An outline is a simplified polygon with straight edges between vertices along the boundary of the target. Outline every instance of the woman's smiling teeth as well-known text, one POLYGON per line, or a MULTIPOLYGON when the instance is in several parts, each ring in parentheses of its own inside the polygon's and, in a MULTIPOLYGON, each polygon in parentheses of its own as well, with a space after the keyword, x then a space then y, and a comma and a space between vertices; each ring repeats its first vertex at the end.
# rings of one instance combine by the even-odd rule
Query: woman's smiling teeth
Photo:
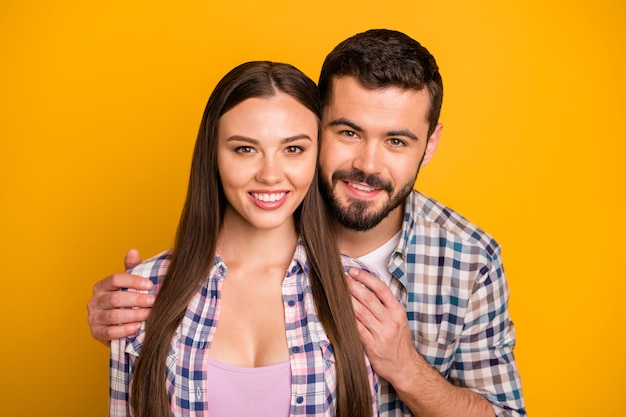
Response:
POLYGON ((256 199, 265 202, 272 202, 280 200, 286 195, 286 192, 274 193, 261 193, 251 192, 250 194, 256 199))

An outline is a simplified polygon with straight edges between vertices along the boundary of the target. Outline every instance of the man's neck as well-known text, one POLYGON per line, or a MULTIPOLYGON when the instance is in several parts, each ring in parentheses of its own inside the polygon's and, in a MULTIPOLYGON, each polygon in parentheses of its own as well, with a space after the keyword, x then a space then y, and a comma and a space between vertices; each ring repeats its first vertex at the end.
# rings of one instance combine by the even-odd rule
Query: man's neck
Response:
POLYGON ((362 256, 376 249, 385 243, 401 230, 404 213, 404 205, 402 204, 393 211, 375 227, 369 230, 361 232, 346 228, 337 221, 333 221, 340 252, 354 258, 362 256))

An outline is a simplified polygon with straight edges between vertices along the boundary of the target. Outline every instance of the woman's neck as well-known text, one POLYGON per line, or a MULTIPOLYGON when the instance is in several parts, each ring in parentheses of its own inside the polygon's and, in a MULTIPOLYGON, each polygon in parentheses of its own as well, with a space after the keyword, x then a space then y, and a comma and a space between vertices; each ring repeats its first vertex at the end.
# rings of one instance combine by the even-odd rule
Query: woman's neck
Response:
POLYGON ((218 242, 217 252, 222 259, 229 267, 237 265, 241 266, 246 265, 258 268, 265 266, 288 266, 292 259, 297 244, 298 236, 293 218, 276 228, 260 229, 252 226, 235 213, 230 213, 227 209, 218 242))

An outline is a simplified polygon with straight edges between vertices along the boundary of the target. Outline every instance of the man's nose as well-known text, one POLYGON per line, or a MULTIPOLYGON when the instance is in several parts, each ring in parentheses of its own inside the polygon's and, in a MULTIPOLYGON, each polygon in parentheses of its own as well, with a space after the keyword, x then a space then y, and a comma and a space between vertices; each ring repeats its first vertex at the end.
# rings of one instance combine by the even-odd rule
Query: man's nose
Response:
POLYGON ((383 159, 381 156, 381 150, 378 143, 375 141, 365 141, 358 146, 357 153, 353 161, 353 167, 367 174, 377 174, 381 172, 383 168, 383 159))

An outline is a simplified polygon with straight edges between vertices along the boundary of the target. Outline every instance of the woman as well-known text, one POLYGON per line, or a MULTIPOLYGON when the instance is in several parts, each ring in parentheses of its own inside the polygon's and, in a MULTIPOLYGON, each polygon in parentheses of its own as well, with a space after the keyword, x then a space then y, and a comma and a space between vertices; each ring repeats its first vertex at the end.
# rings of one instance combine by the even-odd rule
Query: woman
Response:
MULTIPOLYGON (((318 187, 317 172, 319 109, 316 84, 291 65, 266 62, 251 62, 236 67, 220 81, 207 102, 194 152, 187 196, 173 249, 138 265, 132 272, 152 279, 158 294, 149 319, 137 336, 111 342, 111 392, 110 415, 143 417, 249 415, 261 416, 314 415, 367 416, 377 415, 374 377, 359 340, 342 264, 318 187)), ((344 257, 344 266, 352 262, 344 257)))

